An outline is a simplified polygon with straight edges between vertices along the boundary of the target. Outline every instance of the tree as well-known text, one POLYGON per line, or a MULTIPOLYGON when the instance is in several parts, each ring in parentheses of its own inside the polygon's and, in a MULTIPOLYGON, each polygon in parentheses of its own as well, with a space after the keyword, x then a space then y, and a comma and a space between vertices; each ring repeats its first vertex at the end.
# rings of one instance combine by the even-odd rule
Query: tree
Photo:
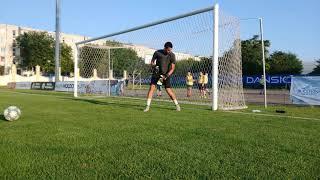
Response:
POLYGON ((112 49, 111 52, 111 56, 113 64, 113 68, 114 76, 117 77, 118 77, 122 76, 124 70, 125 70, 130 74, 137 73, 138 70, 143 68, 144 64, 145 64, 143 60, 137 56, 137 54, 133 49, 129 49, 123 48, 125 49, 112 49))
POLYGON ((181 60, 176 62, 176 66, 174 75, 178 76, 182 76, 182 77, 186 76, 187 72, 193 72, 197 71, 193 68, 196 67, 193 65, 198 64, 198 61, 196 61, 193 59, 184 59, 186 60, 181 60))
POLYGON ((89 78, 93 76, 93 72, 95 68, 97 71, 97 76, 100 77, 108 77, 107 71, 109 68, 109 63, 108 61, 109 53, 108 49, 101 48, 93 46, 85 46, 80 49, 79 57, 80 61, 79 62, 80 76, 85 78, 89 78))
POLYGON ((61 46, 61 54, 60 58, 61 74, 64 75, 69 75, 69 73, 74 71, 74 65, 72 52, 72 48, 66 44, 65 43, 61 43, 60 48, 61 46))
MULTIPOLYGON (((241 41, 242 61, 242 69, 243 75, 255 75, 262 74, 263 66, 261 48, 261 40, 259 40, 259 37, 260 36, 256 35, 252 38, 247 40, 241 41)), ((267 58, 269 52, 268 48, 270 47, 270 41, 265 39, 264 43, 265 49, 265 54, 267 58)), ((266 69, 268 72, 269 67, 268 63, 267 65, 266 63, 266 69)))
POLYGON ((270 66, 269 74, 301 74, 301 73, 303 69, 302 61, 294 54, 292 53, 288 53, 280 51, 276 51, 269 56, 271 57, 267 59, 268 63, 270 66))
MULTIPOLYGON (((93 70, 96 69, 98 77, 108 77, 109 61, 109 49, 101 46, 93 44, 89 46, 83 46, 80 51, 80 60, 79 64, 80 72, 80 76, 83 77, 88 78, 93 76, 93 70)), ((113 77, 122 77, 125 69, 129 74, 133 74, 145 72, 147 64, 145 66, 144 60, 137 56, 137 52, 130 48, 121 48, 117 49, 110 49, 110 63, 111 67, 109 68, 113 70, 113 77)), ((119 42, 113 41, 106 41, 105 46, 118 47, 124 46, 119 42)))
POLYGON ((112 40, 107 40, 105 44, 106 46, 117 47, 121 47, 124 45, 122 43, 112 40))
POLYGON ((319 59, 317 60, 316 61, 317 65, 316 66, 311 73, 308 74, 311 75, 320 75, 320 59, 319 59))
MULTIPOLYGON (((29 70, 33 69, 38 64, 42 69, 42 71, 49 73, 54 73, 55 68, 54 51, 54 38, 45 32, 40 32, 33 31, 22 34, 17 37, 17 43, 20 49, 21 62, 20 67, 25 68, 29 70)), ((61 70, 63 74, 66 74, 73 71, 72 48, 65 43, 61 43, 61 54, 60 58, 61 64, 61 70)))
POLYGON ((20 66, 29 69, 29 70, 33 68, 37 65, 41 66, 45 72, 54 72, 54 41, 53 37, 52 37, 45 32, 37 32, 33 31, 31 32, 25 33, 17 37, 17 42, 20 49, 20 55, 22 59, 20 66))

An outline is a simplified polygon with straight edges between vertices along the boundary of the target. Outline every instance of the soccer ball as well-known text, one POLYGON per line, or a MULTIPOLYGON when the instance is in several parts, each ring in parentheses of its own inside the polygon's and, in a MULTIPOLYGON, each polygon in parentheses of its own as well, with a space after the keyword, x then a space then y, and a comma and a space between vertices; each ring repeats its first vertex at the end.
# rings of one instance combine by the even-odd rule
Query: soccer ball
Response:
POLYGON ((10 106, 4 110, 4 116, 7 121, 11 121, 18 120, 21 115, 21 111, 18 107, 14 106, 10 106))

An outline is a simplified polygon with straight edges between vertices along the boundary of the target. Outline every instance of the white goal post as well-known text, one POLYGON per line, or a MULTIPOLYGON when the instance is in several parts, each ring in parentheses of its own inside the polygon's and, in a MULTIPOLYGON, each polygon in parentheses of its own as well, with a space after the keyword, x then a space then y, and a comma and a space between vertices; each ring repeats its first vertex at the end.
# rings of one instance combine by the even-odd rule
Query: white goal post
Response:
MULTIPOLYGON (((212 110, 229 110, 246 108, 243 91, 242 74, 240 27, 240 22, 238 18, 229 15, 219 10, 219 4, 206 8, 136 27, 102 36, 75 43, 76 49, 74 67, 74 98, 83 95, 125 96, 145 98, 150 82, 150 73, 148 65, 153 54, 157 49, 163 48, 163 44, 169 40, 173 43, 173 50, 176 56, 176 69, 171 78, 171 84, 180 102, 196 104, 206 104, 212 106, 212 110), (134 85, 139 83, 139 87, 134 85)), ((167 96, 164 93, 158 96, 159 99, 169 100, 167 96)))

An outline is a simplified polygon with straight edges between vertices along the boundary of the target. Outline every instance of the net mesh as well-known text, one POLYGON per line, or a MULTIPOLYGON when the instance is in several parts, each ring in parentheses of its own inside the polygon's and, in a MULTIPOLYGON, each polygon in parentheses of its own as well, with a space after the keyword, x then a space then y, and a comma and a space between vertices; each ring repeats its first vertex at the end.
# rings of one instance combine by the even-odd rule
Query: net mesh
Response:
MULTIPOLYGON (((171 77, 171 84, 177 97, 180 102, 212 105, 212 67, 214 14, 212 10, 183 18, 122 34, 80 45, 78 55, 79 76, 78 81, 91 81, 108 87, 103 94, 136 97, 146 97, 151 79, 150 62, 153 54, 157 49, 162 49, 165 42, 169 41, 173 43, 173 51, 176 57, 176 68, 174 73, 171 77)), ((219 109, 237 109, 245 107, 242 82, 241 48, 239 19, 224 13, 220 13, 219 38, 219 71, 218 103, 219 109)), ((155 93, 154 98, 169 100, 168 96, 165 92, 164 87, 159 85, 160 92, 155 93)), ((84 91, 79 88, 82 94, 102 94, 94 91, 84 91)), ((97 85, 90 88, 95 88, 99 89, 97 85)))
POLYGON ((241 109, 246 108, 243 89, 242 74, 241 44, 240 33, 240 23, 239 19, 224 12, 220 12, 219 27, 219 63, 218 67, 219 71, 218 77, 219 79, 218 86, 218 105, 220 109, 230 110, 235 109, 241 109))

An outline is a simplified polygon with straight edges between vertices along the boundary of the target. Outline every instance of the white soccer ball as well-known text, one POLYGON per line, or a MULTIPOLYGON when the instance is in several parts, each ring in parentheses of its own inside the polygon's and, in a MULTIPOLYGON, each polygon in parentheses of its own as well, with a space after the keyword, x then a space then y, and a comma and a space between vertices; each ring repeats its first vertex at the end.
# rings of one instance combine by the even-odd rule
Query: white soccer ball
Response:
POLYGON ((14 106, 10 106, 4 110, 4 116, 7 121, 11 121, 18 120, 21 115, 21 111, 18 107, 14 106))

